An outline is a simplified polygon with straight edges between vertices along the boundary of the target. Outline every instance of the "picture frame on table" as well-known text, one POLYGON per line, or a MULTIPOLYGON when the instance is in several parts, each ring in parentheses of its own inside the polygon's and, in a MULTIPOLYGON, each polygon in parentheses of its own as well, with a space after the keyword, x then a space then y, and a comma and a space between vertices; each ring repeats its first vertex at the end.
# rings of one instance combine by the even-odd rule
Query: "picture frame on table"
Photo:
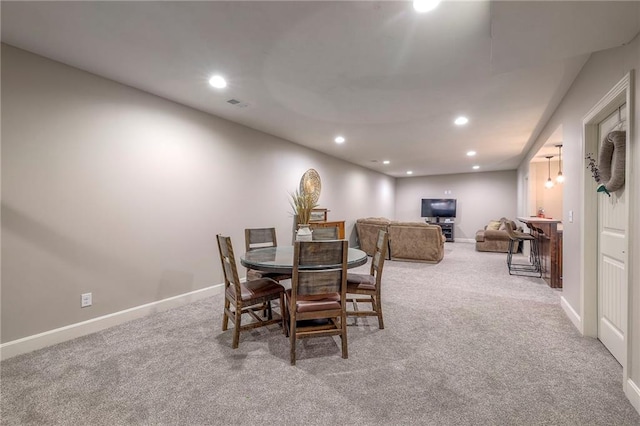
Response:
POLYGON ((310 222, 323 222, 327 221, 327 214, 328 210, 326 209, 313 209, 311 213, 310 222))

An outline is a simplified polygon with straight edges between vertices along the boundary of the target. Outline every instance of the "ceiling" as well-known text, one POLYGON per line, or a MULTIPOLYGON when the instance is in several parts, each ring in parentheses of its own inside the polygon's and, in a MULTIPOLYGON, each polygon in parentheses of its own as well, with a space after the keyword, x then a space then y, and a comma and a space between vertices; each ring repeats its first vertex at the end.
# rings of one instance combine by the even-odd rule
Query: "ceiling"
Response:
POLYGON ((416 14, 410 2, 331 1, 98 2, 1 2, 3 42, 105 77, 395 177, 405 176, 408 169, 416 176, 472 172, 471 165, 480 165, 479 171, 507 170, 516 168, 592 52, 629 43, 639 31, 639 2, 445 1, 429 14, 416 14), (225 75, 229 85, 219 91, 208 86, 208 78, 214 73, 225 75), (452 121, 461 114, 470 119, 466 126, 456 127, 452 121), (347 138, 343 145, 332 142, 338 134, 347 138), (470 149, 478 152, 474 159, 465 155, 470 149), (227 102, 231 98, 241 101, 237 106, 227 102))

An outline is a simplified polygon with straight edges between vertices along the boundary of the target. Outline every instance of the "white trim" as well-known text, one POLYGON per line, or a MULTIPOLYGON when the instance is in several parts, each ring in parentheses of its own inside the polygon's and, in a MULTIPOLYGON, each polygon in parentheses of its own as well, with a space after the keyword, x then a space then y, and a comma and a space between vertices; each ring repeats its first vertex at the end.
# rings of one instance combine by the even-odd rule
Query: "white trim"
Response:
POLYGON ((85 321, 69 325, 12 341, 0 344, 0 359, 4 360, 16 356, 93 333, 154 313, 174 308, 221 293, 224 287, 222 283, 212 286, 138 306, 85 321))
POLYGON ((640 413, 640 388, 630 378, 626 381, 625 392, 627 397, 635 409, 640 413))
MULTIPOLYGON (((597 195, 594 181, 585 171, 586 165, 582 171, 583 204, 582 202, 583 223, 580 231, 582 240, 581 251, 580 286, 580 300, 583 328, 583 335, 597 338, 598 330, 597 293, 597 232, 589 232, 597 228, 597 195)), ((626 114, 627 130, 626 159, 633 159, 632 142, 635 137, 634 70, 630 70, 589 112, 583 119, 583 133, 582 153, 583 159, 587 152, 595 153, 597 144, 597 125, 626 101, 626 114)), ((624 334, 626 347, 624 359, 620 360, 623 368, 623 389, 635 408, 640 412, 637 386, 630 379, 631 342, 630 335, 632 329, 631 324, 632 301, 631 296, 632 270, 629 266, 631 239, 634 229, 630 212, 631 206, 635 201, 630 167, 626 167, 625 176, 628 197, 626 215, 626 225, 627 236, 624 249, 627 268, 627 286, 626 293, 628 305, 623 313, 626 318, 624 334)))
POLYGON ((561 306, 565 312, 567 316, 573 324, 582 334, 583 332, 583 327, 582 320, 580 316, 569 303, 564 296, 561 296, 560 301, 561 306))
MULTIPOLYGON (((585 165, 581 170, 582 177, 583 193, 581 238, 583 243, 581 249, 582 266, 580 270, 582 327, 581 333, 586 336, 597 338, 598 333, 597 312, 597 233, 591 231, 597 227, 597 202, 596 183, 587 170, 585 165)), ((633 71, 630 71, 599 101, 590 110, 583 119, 583 129, 582 158, 584 159, 589 152, 596 153, 598 133, 598 124, 617 109, 623 103, 627 102, 627 121, 628 141, 632 136, 634 111, 632 98, 633 80, 633 71)), ((630 143, 627 143, 627 158, 630 158, 630 143)), ((630 183, 628 166, 626 183, 630 183)), ((631 283, 630 276, 627 283, 631 283)), ((627 232, 631 231, 628 225, 627 232)), ((627 213, 627 225, 629 222, 627 213)), ((625 252, 629 251, 627 246, 625 252)), ((628 190, 630 201, 631 196, 628 190)))

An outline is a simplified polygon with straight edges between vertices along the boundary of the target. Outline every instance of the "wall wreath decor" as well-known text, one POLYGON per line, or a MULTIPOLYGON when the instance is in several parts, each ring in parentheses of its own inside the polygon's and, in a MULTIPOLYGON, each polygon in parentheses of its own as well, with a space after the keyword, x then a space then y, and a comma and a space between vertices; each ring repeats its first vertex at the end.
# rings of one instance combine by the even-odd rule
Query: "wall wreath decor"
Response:
POLYGON ((604 139, 600 147, 598 160, 600 169, 601 182, 597 190, 599 192, 604 192, 608 194, 618 190, 624 186, 625 182, 626 146, 626 131, 611 131, 604 139))

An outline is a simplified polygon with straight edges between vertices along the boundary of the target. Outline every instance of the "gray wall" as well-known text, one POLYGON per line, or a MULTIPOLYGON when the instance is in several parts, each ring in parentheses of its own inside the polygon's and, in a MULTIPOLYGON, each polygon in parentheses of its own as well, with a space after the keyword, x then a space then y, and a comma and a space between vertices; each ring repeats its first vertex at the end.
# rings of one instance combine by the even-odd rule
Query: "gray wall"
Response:
MULTIPOLYGON (((638 134, 635 129, 640 119, 640 109, 637 105, 638 94, 637 71, 640 64, 640 44, 637 37, 634 41, 624 46, 595 53, 588 60, 565 97, 537 139, 518 170, 519 185, 522 185, 528 172, 530 160, 558 126, 563 125, 563 171, 566 177, 563 187, 563 219, 564 231, 563 296, 576 313, 582 317, 580 272, 582 267, 581 260, 581 248, 584 244, 581 234, 583 224, 582 209, 583 203, 582 180, 585 173, 590 180, 582 151, 583 137, 583 119, 594 105, 604 96, 631 70, 636 70, 636 85, 632 97, 636 105, 630 134, 627 143, 631 144, 632 158, 627 158, 627 167, 631 168, 632 182, 625 182, 631 204, 629 268, 631 272, 631 288, 629 312, 631 319, 631 328, 627 334, 631 341, 631 353, 628 362, 631 378, 636 384, 640 384, 640 263, 632 261, 640 257, 640 208, 638 196, 640 185, 640 148, 638 144, 638 134), (573 224, 568 221, 569 211, 573 211, 574 217, 573 224)), ((518 208, 521 213, 525 210, 524 192, 519 192, 518 208)), ((587 228, 586 232, 596 232, 587 228)))
POLYGON ((215 238, 216 233, 231 235, 237 253, 243 252, 245 227, 275 226, 281 242, 290 242, 292 221, 287 192, 296 188, 305 169, 316 168, 322 179, 321 206, 330 208, 329 218, 346 220, 347 233, 352 239, 355 219, 366 216, 392 216, 395 193, 394 179, 265 134, 3 44, 2 49, 2 343, 223 282, 215 238), (93 307, 80 309, 80 293, 93 292, 93 307))
POLYGON ((406 221, 422 220, 420 216, 420 203, 422 198, 457 198, 457 214, 455 230, 455 239, 474 239, 476 231, 483 228, 490 220, 505 217, 515 219, 516 213, 517 187, 516 170, 512 171, 486 172, 420 177, 399 178, 396 182, 396 219, 406 221))

